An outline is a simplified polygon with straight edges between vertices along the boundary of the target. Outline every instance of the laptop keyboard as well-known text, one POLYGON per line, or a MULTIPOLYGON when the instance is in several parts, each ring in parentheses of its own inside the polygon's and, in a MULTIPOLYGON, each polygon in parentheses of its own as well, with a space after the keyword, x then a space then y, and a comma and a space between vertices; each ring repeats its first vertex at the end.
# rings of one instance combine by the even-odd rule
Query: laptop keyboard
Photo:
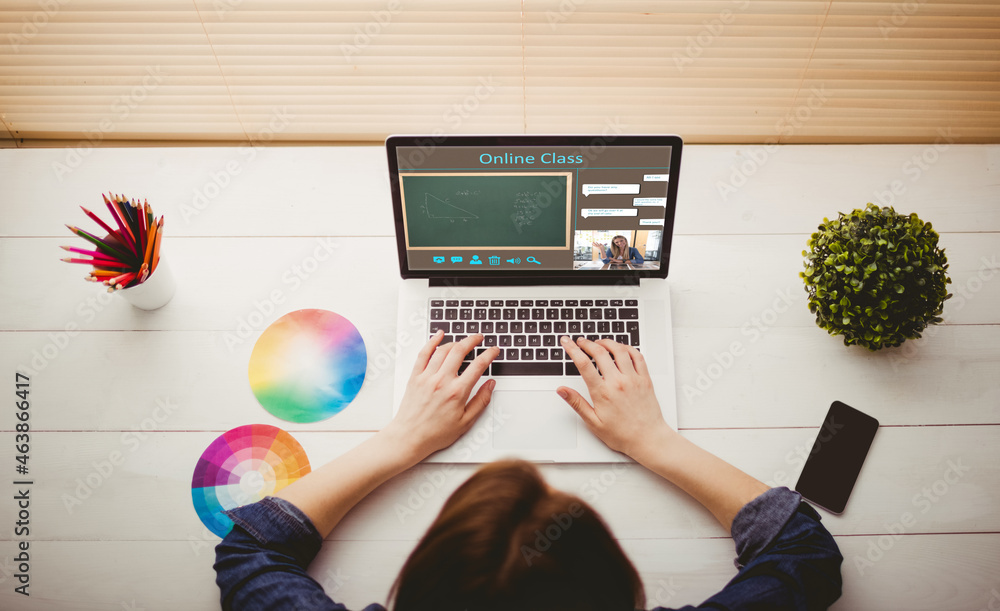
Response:
POLYGON ((499 346, 500 352, 484 375, 579 375, 579 371, 559 344, 559 336, 567 335, 573 338, 583 336, 591 340, 609 339, 640 348, 639 315, 638 301, 633 299, 507 299, 503 300, 430 300, 429 335, 441 330, 445 333, 441 343, 459 341, 471 334, 480 333, 485 337, 480 346, 465 356, 460 372, 479 354, 488 347, 499 346))

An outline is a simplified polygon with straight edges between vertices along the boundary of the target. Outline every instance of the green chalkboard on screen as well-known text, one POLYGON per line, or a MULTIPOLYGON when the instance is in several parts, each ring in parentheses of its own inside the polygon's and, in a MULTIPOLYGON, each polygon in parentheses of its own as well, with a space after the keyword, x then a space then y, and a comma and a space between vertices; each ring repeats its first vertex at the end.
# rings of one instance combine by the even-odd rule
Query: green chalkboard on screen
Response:
POLYGON ((570 173, 477 174, 436 173, 401 176, 404 211, 409 248, 478 247, 568 247, 569 195, 572 191, 570 173))

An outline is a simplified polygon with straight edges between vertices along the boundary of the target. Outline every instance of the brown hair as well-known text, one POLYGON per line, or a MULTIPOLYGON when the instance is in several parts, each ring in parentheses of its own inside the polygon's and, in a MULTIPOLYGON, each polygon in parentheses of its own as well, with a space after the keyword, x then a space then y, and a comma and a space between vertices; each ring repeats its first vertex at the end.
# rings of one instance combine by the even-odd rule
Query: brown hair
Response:
POLYGON ((630 246, 628 238, 622 235, 617 235, 612 239, 610 248, 613 258, 617 258, 620 254, 627 260, 630 250, 630 246), (626 243, 625 251, 621 252, 615 241, 620 238, 624 239, 626 243))
POLYGON ((390 593, 394 611, 501 610, 632 610, 646 606, 642 584, 635 569, 599 515, 581 498, 549 488, 534 465, 523 461, 509 460, 484 465, 453 493, 405 563, 390 593))

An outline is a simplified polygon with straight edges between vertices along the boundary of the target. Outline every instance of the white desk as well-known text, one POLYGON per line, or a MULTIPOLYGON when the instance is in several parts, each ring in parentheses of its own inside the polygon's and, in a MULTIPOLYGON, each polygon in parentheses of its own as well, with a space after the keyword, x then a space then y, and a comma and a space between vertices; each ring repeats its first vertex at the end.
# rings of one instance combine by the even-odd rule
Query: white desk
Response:
MULTIPOLYGON (((214 437, 231 427, 258 422, 283 427, 299 440, 316 466, 354 446, 389 420, 398 273, 385 163, 380 147, 244 149, 188 148, 93 150, 76 157, 64 150, 0 150, 0 365, 8 400, 0 410, 0 607, 7 609, 213 609, 219 605, 212 567, 216 538, 201 525, 192 508, 189 485, 196 460, 214 437), (302 426, 277 420, 257 405, 246 380, 249 355, 258 333, 284 312, 309 307, 333 309, 358 325, 375 364, 354 404, 328 421, 302 426), (82 268, 61 263, 58 245, 75 243, 62 224, 88 224, 78 205, 100 209, 100 193, 110 190, 147 198, 166 219, 163 252, 179 281, 176 298, 159 312, 140 312, 83 281, 82 268), (14 372, 22 365, 36 371, 31 378, 31 598, 15 595, 14 569, 14 372), (360 250, 368 255, 365 266, 349 264, 360 250)), ((823 517, 844 553, 844 596, 834 609, 977 609, 1000 606, 1000 509, 1000 146, 789 146, 772 153, 753 146, 690 146, 685 150, 671 265, 679 418, 682 433, 767 483, 791 485, 830 401, 837 398, 877 417, 883 424, 845 515, 823 517), (916 211, 941 232, 954 284, 942 325, 902 348, 874 354, 845 346, 814 325, 798 275, 805 241, 823 217, 873 201, 881 193, 894 198, 898 211, 916 211), (969 468, 957 476, 949 465, 969 468)), ((705 509, 638 466, 543 466, 553 485, 581 494, 601 511, 644 577, 650 606, 699 603, 734 575, 732 541, 705 509)), ((472 466, 421 465, 391 482, 360 504, 333 533, 310 571, 333 595, 353 608, 384 599, 399 566, 451 491, 472 472, 472 466)))

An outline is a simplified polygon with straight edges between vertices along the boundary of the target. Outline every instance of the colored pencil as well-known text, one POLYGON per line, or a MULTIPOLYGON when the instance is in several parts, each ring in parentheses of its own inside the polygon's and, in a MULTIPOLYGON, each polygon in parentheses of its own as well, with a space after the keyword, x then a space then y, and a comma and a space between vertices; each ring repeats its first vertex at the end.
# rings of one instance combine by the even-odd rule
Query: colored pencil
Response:
POLYGON ((129 215, 131 224, 133 228, 138 228, 138 220, 135 208, 131 201, 123 195, 119 197, 121 197, 121 203, 123 207, 129 215))
POLYGON ((129 225, 125 220, 127 218, 124 212, 122 211, 116 198, 112 198, 107 204, 112 213, 114 219, 119 227, 126 246, 130 249, 134 251, 135 247, 134 242, 134 237, 131 232, 129 225))
POLYGON ((118 195, 118 201, 122 208, 128 215, 130 224, 134 225, 136 220, 134 214, 134 210, 125 206, 129 204, 129 200, 123 195, 118 195))
POLYGON ((86 251, 84 249, 75 249, 78 251, 84 251, 86 252, 80 253, 91 257, 96 260, 105 260, 118 262, 120 259, 113 257, 109 254, 98 251, 86 251))
POLYGON ((120 239, 120 236, 117 231, 113 229, 105 223, 91 211, 81 205, 80 208, 83 210, 85 214, 97 223, 103 229, 109 234, 117 239, 120 239))
POLYGON ((162 214, 158 222, 158 226, 156 234, 156 241, 154 245, 153 256, 151 268, 151 272, 155 272, 158 265, 160 249, 162 241, 164 218, 162 214))
POLYGON ((136 277, 137 273, 136 271, 131 271, 120 274, 120 275, 105 281, 106 284, 120 284, 124 285, 126 284, 136 277))
POLYGON ((133 251, 138 252, 138 242, 140 237, 135 222, 131 208, 128 202, 123 196, 119 196, 118 206, 123 215, 126 228, 129 232, 132 243, 133 251))
POLYGON ((137 255, 141 261, 145 251, 149 228, 146 219, 145 211, 141 204, 136 200, 132 200, 133 210, 136 216, 136 224, 141 237, 137 244, 137 255))
POLYGON ((125 238, 126 230, 116 206, 116 203, 103 194, 102 194, 105 204, 112 216, 113 220, 119 228, 118 235, 123 244, 128 244, 125 238))
POLYGON ((98 249, 103 251, 114 258, 125 259, 131 258, 131 254, 110 245, 104 241, 89 233, 76 227, 66 225, 73 233, 93 243, 98 249))
POLYGON ((143 258, 144 264, 148 264, 152 269, 152 259, 154 244, 159 227, 157 223, 152 224, 147 240, 146 249, 143 258))
POLYGON ((60 246, 60 248, 69 252, 85 255, 92 256, 106 257, 107 255, 100 252, 101 251, 82 249, 77 247, 65 246, 60 246))
POLYGON ((131 266, 126 263, 118 261, 94 259, 72 258, 63 258, 62 261, 71 263, 88 264, 95 266, 106 267, 110 267, 127 268, 131 266))
POLYGON ((147 247, 149 228, 147 221, 147 216, 144 207, 136 201, 134 203, 141 235, 141 239, 139 243, 139 256, 140 260, 144 260, 144 254, 147 247))
POLYGON ((142 240, 142 229, 137 216, 136 211, 132 202, 123 196, 122 197, 123 201, 122 206, 127 212, 129 215, 131 220, 129 226, 132 231, 135 238, 135 250, 137 258, 141 258, 143 249, 142 240))

